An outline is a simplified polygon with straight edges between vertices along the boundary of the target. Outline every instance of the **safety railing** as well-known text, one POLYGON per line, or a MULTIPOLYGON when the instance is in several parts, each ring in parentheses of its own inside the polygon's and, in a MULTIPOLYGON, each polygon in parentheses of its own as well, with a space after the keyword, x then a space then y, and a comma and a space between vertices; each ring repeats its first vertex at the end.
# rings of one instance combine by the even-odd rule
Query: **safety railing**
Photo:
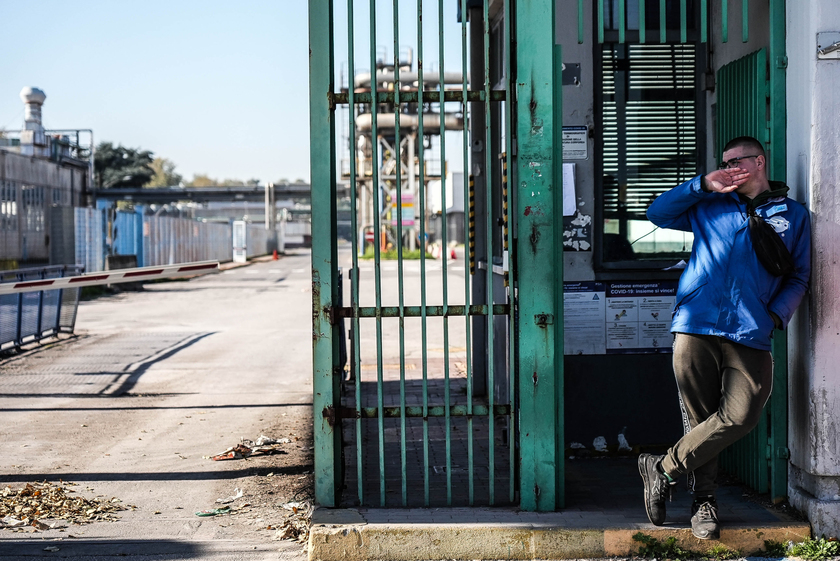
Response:
MULTIPOLYGON (((0 353, 14 350, 27 343, 34 342, 59 333, 72 333, 75 325, 80 288, 67 289, 0 295, 0 353)), ((15 282, 57 278, 82 274, 84 267, 77 265, 68 265, 0 271, 0 283, 15 282)))

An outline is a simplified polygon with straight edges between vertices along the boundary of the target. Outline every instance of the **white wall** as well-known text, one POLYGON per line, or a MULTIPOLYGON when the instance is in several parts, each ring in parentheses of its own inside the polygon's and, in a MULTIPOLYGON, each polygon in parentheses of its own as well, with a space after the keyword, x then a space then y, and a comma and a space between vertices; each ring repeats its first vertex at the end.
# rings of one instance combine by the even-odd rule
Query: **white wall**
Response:
POLYGON ((792 188, 792 196, 808 205, 812 213, 812 277, 810 294, 790 326, 790 435, 791 460, 789 492, 792 505, 807 513, 815 535, 840 535, 840 367, 840 265, 840 97, 840 60, 818 60, 816 55, 817 33, 825 31, 840 31, 840 3, 835 0, 813 0, 809 2, 787 2, 787 43, 788 59, 787 82, 787 155, 788 181, 792 188))

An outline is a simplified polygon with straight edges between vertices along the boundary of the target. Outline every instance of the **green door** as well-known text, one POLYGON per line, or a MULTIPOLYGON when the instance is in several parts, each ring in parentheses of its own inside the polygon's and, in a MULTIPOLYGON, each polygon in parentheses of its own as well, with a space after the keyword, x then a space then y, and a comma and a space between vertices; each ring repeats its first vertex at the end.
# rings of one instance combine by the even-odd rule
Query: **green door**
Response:
MULTIPOLYGON (((716 126, 717 150, 718 161, 721 161, 722 146, 729 139, 741 136, 751 136, 763 142, 768 156, 771 180, 784 180, 784 115, 778 116, 774 107, 775 96, 784 95, 784 73, 769 72, 767 49, 762 49, 723 66, 718 73, 718 88, 716 126), (775 82, 781 80, 781 92, 775 82)), ((721 465, 750 486, 760 492, 769 492, 775 501, 787 496, 787 460, 789 453, 787 446, 787 341, 785 332, 776 330, 773 341, 774 375, 773 391, 758 426, 749 434, 724 452, 721 456, 721 465)))

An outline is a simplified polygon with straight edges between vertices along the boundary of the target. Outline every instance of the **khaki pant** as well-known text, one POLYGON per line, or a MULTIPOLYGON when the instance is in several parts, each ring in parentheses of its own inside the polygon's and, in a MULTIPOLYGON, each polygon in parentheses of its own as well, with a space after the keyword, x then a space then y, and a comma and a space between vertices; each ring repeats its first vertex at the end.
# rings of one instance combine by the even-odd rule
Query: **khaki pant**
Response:
POLYGON ((679 333, 675 337, 673 361, 683 419, 685 434, 667 453, 662 463, 662 469, 675 479, 679 474, 688 473, 689 488, 698 496, 715 495, 718 464, 718 456, 721 451, 747 434, 757 425, 772 388, 773 366, 771 353, 738 344, 722 337, 679 333))

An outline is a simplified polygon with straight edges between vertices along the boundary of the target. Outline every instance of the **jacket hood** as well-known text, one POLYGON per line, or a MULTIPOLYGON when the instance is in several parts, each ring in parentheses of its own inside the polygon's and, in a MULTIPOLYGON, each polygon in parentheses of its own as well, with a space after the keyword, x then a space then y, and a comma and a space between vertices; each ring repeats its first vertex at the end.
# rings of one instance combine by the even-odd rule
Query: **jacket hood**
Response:
POLYGON ((787 185, 782 182, 776 181, 769 181, 770 189, 759 194, 755 198, 751 199, 739 195, 739 198, 744 202, 746 202, 749 208, 756 208, 760 206, 769 199, 780 197, 786 197, 790 189, 787 185))

